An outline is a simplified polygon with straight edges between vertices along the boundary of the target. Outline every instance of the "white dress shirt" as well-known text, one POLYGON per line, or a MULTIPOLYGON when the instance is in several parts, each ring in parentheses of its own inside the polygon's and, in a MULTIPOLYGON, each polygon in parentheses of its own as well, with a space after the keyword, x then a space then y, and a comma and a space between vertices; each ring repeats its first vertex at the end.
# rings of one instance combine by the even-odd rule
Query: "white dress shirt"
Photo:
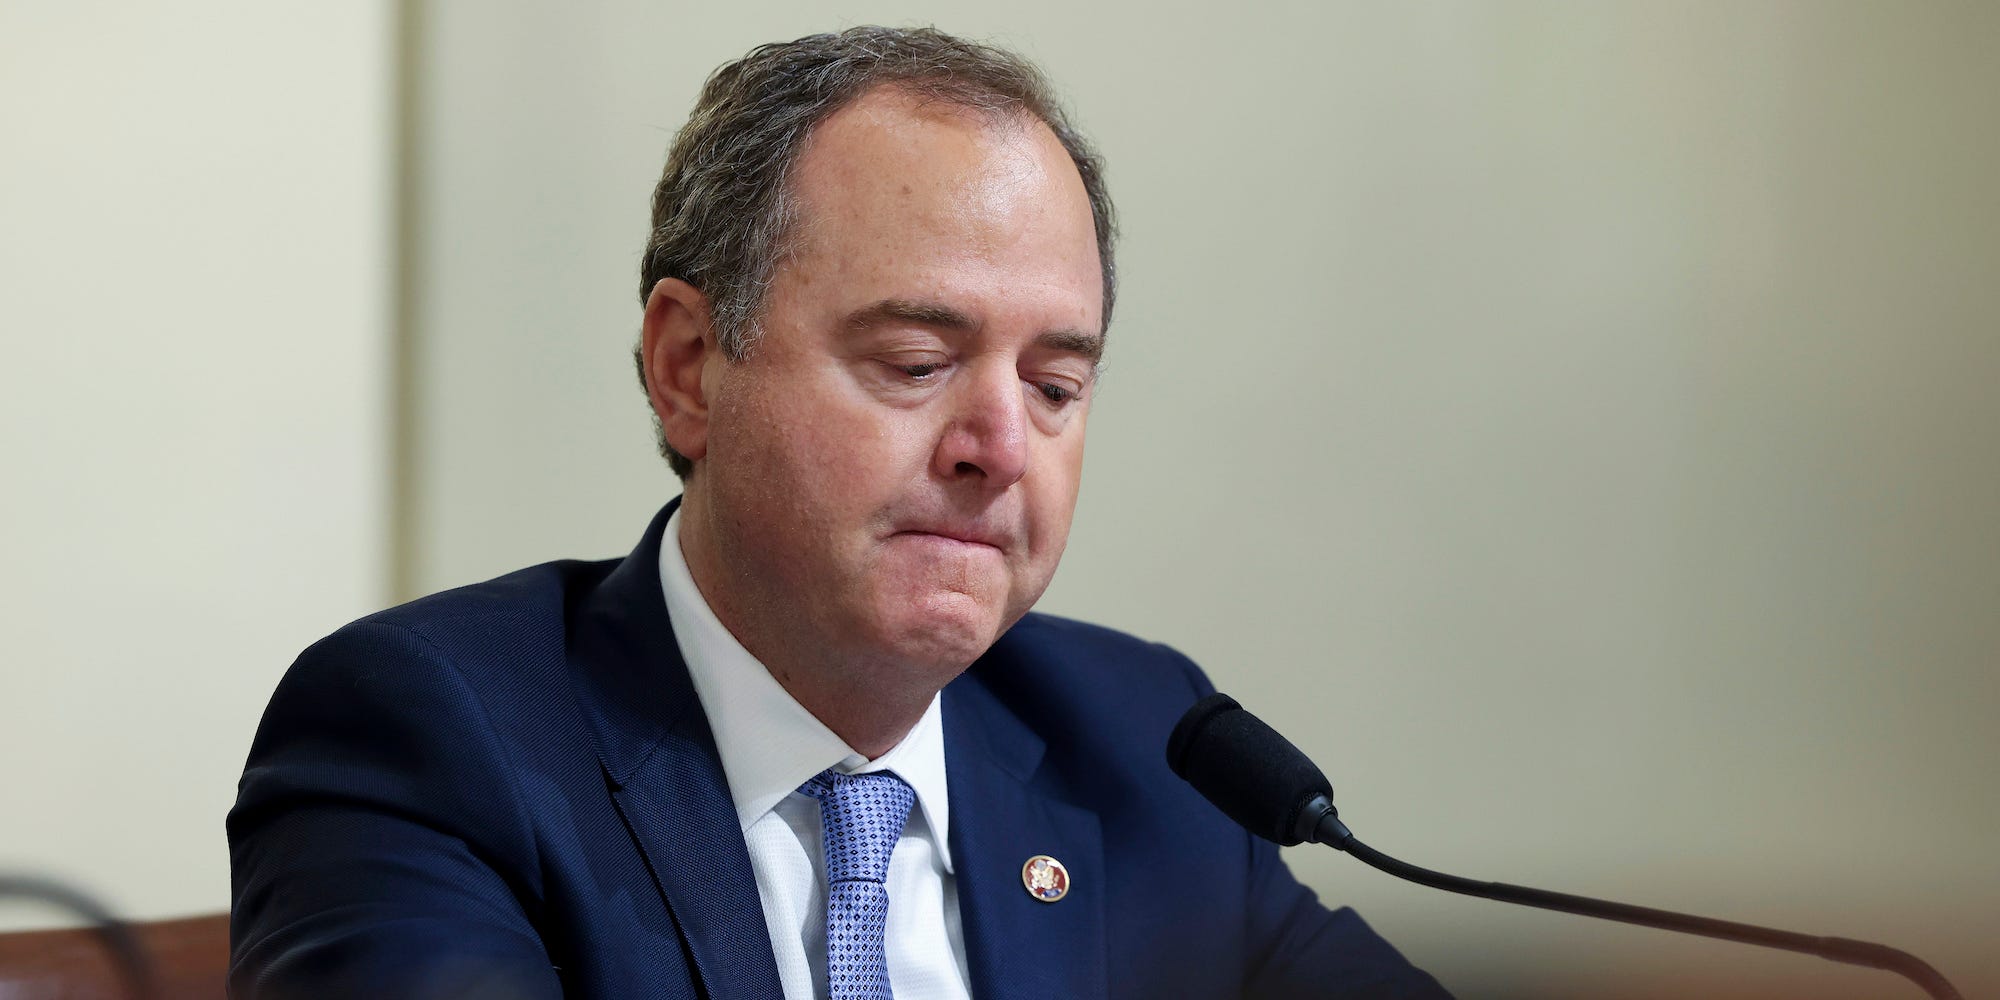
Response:
POLYGON ((803 1000, 826 995, 825 888, 820 802, 796 791, 806 780, 832 766, 849 773, 892 770, 915 790, 915 803, 891 859, 887 882, 886 956, 892 989, 898 1000, 970 1000, 958 900, 948 847, 949 817, 940 702, 936 696, 921 719, 896 747, 872 761, 859 754, 798 703, 718 620, 692 578, 679 542, 680 511, 667 523, 660 549, 660 578, 673 631, 714 736, 746 844, 785 998, 803 1000))

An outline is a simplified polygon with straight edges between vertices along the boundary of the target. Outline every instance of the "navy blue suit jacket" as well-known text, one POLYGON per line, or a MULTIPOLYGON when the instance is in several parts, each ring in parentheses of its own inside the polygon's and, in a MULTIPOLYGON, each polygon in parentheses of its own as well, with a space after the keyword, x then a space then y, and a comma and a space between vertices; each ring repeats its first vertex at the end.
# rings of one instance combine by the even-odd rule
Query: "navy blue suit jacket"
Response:
MULTIPOLYGON (((626 560, 550 563, 383 612, 347 626, 306 650, 280 683, 258 732, 228 821, 234 886, 231 987, 235 997, 781 998, 753 873, 714 743, 671 631, 657 575, 658 550, 669 504, 626 560)), ((1250 837, 1167 771, 1162 747, 1181 711, 1211 688, 1195 666, 1173 650, 1085 624, 1030 614, 943 692, 953 854, 973 996, 981 998, 1440 997, 1445 993, 1345 909, 1329 912, 1287 872, 1272 845, 1250 837), (1020 867, 1036 853, 1058 857, 1072 875, 1067 898, 1045 904, 1024 891, 1020 867)))

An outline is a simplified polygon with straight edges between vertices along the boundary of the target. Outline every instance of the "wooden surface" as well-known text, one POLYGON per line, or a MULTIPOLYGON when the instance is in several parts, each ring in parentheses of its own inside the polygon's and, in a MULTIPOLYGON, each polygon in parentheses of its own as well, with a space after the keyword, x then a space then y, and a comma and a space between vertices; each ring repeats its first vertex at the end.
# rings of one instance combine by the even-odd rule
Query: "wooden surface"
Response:
MULTIPOLYGON (((109 1000, 134 996, 103 939, 92 930, 69 929, 0 934, 0 1000, 109 1000)), ((152 963, 159 989, 157 1000, 224 1000, 229 947, 228 915, 207 916, 132 925, 152 963)))

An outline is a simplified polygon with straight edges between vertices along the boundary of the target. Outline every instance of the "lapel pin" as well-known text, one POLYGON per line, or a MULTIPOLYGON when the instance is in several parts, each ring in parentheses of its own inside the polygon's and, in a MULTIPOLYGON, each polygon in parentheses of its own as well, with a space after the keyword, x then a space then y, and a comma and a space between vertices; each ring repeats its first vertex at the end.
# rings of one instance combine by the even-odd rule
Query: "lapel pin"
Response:
POLYGON ((1025 863, 1022 870, 1022 881, 1028 893, 1041 902, 1052 903, 1064 898, 1070 888, 1070 877, 1065 867, 1055 858, 1045 855, 1035 855, 1025 863))

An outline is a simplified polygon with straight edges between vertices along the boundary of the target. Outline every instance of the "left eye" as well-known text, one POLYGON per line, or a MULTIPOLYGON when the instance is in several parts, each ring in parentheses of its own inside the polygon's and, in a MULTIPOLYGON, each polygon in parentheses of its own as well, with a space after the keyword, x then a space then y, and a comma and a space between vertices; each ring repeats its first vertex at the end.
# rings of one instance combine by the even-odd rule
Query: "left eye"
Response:
POLYGON ((1058 383, 1035 383, 1035 387, 1050 403, 1062 403, 1074 398, 1075 393, 1058 383))
POLYGON ((941 370, 944 365, 937 363, 923 363, 925 364, 903 365, 896 366, 903 374, 914 379, 925 379, 941 370))

